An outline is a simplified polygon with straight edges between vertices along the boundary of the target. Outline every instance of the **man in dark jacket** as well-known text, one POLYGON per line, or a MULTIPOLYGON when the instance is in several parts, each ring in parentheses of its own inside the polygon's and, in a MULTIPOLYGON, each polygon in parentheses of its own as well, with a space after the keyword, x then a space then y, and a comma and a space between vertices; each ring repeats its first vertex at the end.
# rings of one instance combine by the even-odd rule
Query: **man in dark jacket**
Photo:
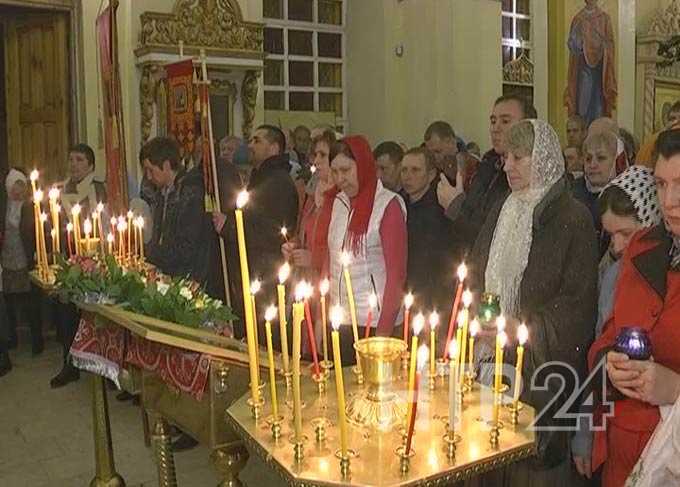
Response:
POLYGON ((463 179, 460 173, 457 177, 457 183, 454 187, 445 177, 441 176, 437 188, 437 193, 440 204, 445 208, 447 217, 453 221, 457 236, 463 243, 467 250, 471 249, 491 209, 509 193, 509 187, 503 168, 503 158, 505 151, 505 133, 516 122, 527 118, 532 119, 537 117, 536 111, 529 101, 518 95, 508 95, 496 99, 490 119, 490 133, 493 148, 484 155, 468 192, 463 191, 463 179))
POLYGON ((453 292, 453 273, 455 248, 451 246, 452 224, 446 217, 443 210, 437 201, 436 188, 433 184, 437 173, 433 154, 424 148, 414 148, 407 152, 402 161, 401 177, 403 188, 403 194, 407 207, 408 249, 407 288, 417 296, 419 306, 428 310, 435 309, 441 313, 443 318, 446 313, 447 304, 453 292))
MULTIPOLYGON (((294 183, 289 174, 290 165, 285 155, 285 136, 279 128, 268 125, 262 125, 256 129, 250 140, 249 147, 252 154, 252 162, 253 168, 247 189, 249 193, 249 201, 244 210, 244 220, 250 275, 252 279, 258 278, 271 281, 283 259, 281 253, 281 227, 285 226, 290 230, 295 229, 298 213, 298 197, 294 183)), ((213 214, 214 227, 226 241, 236 242, 235 215, 231 212, 226 214, 213 214)), ((273 302, 274 295, 262 297, 257 300, 264 305, 273 302)), ((236 331, 244 334, 243 321, 240 321, 241 329, 236 331)), ((273 290, 275 286, 266 286, 262 289, 273 290)), ((230 272, 240 272, 240 269, 231 269, 230 272)), ((236 310, 237 314, 243 310, 236 310)))

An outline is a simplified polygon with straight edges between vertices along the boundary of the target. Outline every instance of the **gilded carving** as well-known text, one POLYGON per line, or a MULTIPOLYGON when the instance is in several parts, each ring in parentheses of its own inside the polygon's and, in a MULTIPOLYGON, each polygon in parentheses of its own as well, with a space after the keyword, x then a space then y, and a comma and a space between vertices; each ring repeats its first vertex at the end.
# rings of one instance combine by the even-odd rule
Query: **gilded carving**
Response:
POLYGON ((241 88, 241 93, 243 112, 243 119, 242 130, 244 139, 249 140, 252 131, 258 92, 259 87, 258 82, 260 72, 250 70, 245 73, 241 88))
POLYGON ((148 12, 142 14, 140 40, 141 47, 158 46, 170 46, 176 48, 181 40, 186 47, 209 48, 218 50, 251 52, 260 55, 263 51, 263 24, 244 21, 237 0, 177 0, 172 14, 148 12))
POLYGON ((673 0, 667 8, 657 11, 657 12, 651 24, 648 34, 664 35, 665 36, 677 35, 680 31, 680 0, 673 0))
POLYGON ((534 77, 534 65, 529 58, 522 54, 519 58, 509 62, 503 67, 503 79, 504 83, 533 85, 534 77))
POLYGON ((155 74, 159 69, 157 65, 147 65, 142 68, 142 75, 140 81, 140 98, 141 120, 142 144, 146 142, 149 138, 151 133, 152 124, 154 116, 154 109, 156 89, 155 74))

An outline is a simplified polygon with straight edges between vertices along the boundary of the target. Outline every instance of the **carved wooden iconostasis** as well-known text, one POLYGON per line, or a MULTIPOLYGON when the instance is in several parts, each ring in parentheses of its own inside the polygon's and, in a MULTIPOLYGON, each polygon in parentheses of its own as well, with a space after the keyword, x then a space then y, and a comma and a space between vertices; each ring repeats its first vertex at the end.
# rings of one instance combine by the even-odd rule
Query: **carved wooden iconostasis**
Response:
POLYGON ((668 6, 657 11, 647 33, 638 36, 637 43, 637 69, 636 112, 641 115, 636 122, 636 130, 645 137, 664 128, 669 108, 675 102, 680 100, 680 62, 676 52, 679 48, 673 45, 680 45, 680 0, 673 0, 668 6))
POLYGON ((167 134, 167 99, 168 95, 164 65, 193 57, 195 70, 200 78, 200 55, 205 53, 210 83, 210 97, 215 144, 226 135, 240 136, 247 140, 253 128, 259 87, 259 78, 263 68, 263 24, 244 21, 238 0, 176 0, 172 13, 145 12, 140 16, 141 28, 139 47, 135 50, 136 64, 142 71, 140 86, 141 124, 141 140, 142 144, 154 136, 167 134))

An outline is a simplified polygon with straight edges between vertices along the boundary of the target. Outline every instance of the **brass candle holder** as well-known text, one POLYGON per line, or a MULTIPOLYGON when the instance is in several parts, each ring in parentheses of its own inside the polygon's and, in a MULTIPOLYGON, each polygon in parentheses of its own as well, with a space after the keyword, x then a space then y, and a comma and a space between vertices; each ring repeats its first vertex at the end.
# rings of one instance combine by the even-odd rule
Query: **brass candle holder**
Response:
POLYGON ((304 443, 306 442, 307 438, 303 436, 303 437, 298 440, 294 441, 294 460, 298 463, 302 462, 304 458, 304 443))
POLYGON ((332 361, 328 360, 323 360, 320 362, 320 366, 323 372, 327 377, 330 376, 330 372, 334 367, 334 365, 332 361))
POLYGON ((500 422, 494 422, 491 426, 489 441, 490 446, 495 449, 497 449, 499 445, 500 430, 502 426, 500 422))
POLYGON ((474 386, 474 381, 476 378, 476 374, 473 370, 469 370, 465 373, 464 380, 464 385, 467 391, 472 391, 474 386))
POLYGON ((436 381, 437 375, 435 371, 435 374, 428 374, 428 387, 430 391, 434 391, 436 387, 436 381))
POLYGON ((319 395, 323 395, 326 391, 327 381, 328 376, 325 372, 321 372, 318 374, 313 374, 312 377, 313 382, 317 384, 317 387, 319 395))
POLYGON ((355 376, 356 380, 356 381, 358 385, 363 385, 364 383, 364 377, 362 367, 361 369, 358 365, 354 365, 351 370, 355 376))
POLYGON ((355 458, 359 455, 353 450, 349 448, 344 456, 341 450, 337 450, 334 456, 340 460, 340 467, 341 475, 343 479, 348 479, 350 476, 350 469, 351 459, 355 458))
POLYGON ((510 403, 504 406, 511 412, 511 424, 516 427, 519 423, 519 414, 523 407, 522 403, 517 402, 515 403, 510 403))
POLYGON ((251 397, 248 401, 248 405, 250 406, 252 417, 253 419, 258 420, 260 419, 264 404, 264 400, 261 395, 259 399, 260 400, 256 401, 251 397))
POLYGON ((415 451, 412 447, 409 452, 406 452, 406 444, 400 446, 395 450, 395 454, 400 458, 400 474, 405 475, 410 471, 410 459, 415 455, 415 451))
POLYGON ((281 426, 284 420, 283 416, 279 416, 275 417, 273 415, 268 418, 268 423, 270 424, 272 435, 273 440, 279 440, 281 436, 282 427, 281 426))
POLYGON ((402 364, 403 379, 407 380, 408 378, 409 369, 410 361, 410 353, 407 347, 406 349, 402 354, 401 358, 402 362, 401 366, 402 364))
POLYGON ((447 426, 447 433, 443 437, 443 439, 447 455, 447 459, 450 461, 455 461, 456 444, 461 441, 461 436, 454 433, 454 431, 448 430, 447 426))
POLYGON ((319 444, 323 443, 327 438, 326 434, 326 430, 332 426, 331 422, 326 418, 320 417, 312 420, 312 424, 314 428, 316 440, 316 443, 319 444))

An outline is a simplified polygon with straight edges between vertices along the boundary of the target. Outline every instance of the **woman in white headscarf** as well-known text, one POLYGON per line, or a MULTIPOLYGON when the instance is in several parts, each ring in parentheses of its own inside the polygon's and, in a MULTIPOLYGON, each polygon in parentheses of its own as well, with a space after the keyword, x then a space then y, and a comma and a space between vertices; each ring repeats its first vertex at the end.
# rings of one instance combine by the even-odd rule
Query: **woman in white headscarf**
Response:
MULTIPOLYGON (((530 336, 524 359, 523 374, 525 382, 520 399, 544 414, 538 424, 542 426, 555 425, 554 414, 567 398, 559 392, 559 381, 536 381, 540 385, 548 386, 542 390, 529 390, 528 386, 537 368, 549 362, 561 362, 585 376, 585 357, 593 332, 596 313, 598 252, 592 220, 587 209, 573 198, 565 175, 565 166, 557 135, 550 125, 540 120, 525 120, 514 125, 507 134, 507 153, 504 168, 511 191, 510 195, 489 214, 475 245, 472 256, 472 286, 478 292, 490 292, 500 296, 501 310, 507 320, 506 334, 510 337, 504 360, 511 368, 515 362, 516 328, 523 321, 529 328, 530 336)), ((570 463, 568 431, 537 430, 537 456, 481 477, 475 485, 494 486, 520 485, 524 487, 543 486, 579 485, 581 480, 570 463)), ((550 372, 562 375, 572 373, 561 367, 551 367, 550 372)))
POLYGON ((9 320, 9 348, 15 348, 17 344, 17 316, 20 311, 28 320, 31 328, 32 348, 33 356, 42 353, 44 346, 39 311, 39 299, 29 280, 29 271, 34 265, 33 259, 35 246, 33 209, 29 201, 29 186, 26 174, 16 169, 11 169, 6 177, 7 205, 3 224, 0 229, 2 239, 0 257, 3 270, 2 277, 3 290, 7 306, 7 316, 9 320))

